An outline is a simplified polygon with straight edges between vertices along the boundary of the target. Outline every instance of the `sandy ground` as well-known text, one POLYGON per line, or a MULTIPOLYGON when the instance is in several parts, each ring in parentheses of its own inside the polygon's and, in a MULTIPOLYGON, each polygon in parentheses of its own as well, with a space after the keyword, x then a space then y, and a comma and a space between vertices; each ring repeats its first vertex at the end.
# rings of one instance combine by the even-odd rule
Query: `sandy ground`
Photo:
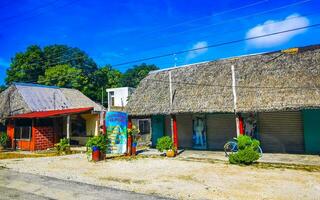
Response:
POLYGON ((41 158, 29 158, 5 160, 0 160, 0 165, 16 171, 32 173, 61 179, 78 181, 96 185, 105 186, 147 194, 156 194, 161 196, 179 199, 320 199, 320 171, 311 172, 303 170, 275 168, 260 168, 253 166, 238 166, 232 165, 222 162, 200 162, 189 160, 187 161, 180 157, 172 159, 168 158, 143 158, 132 160, 109 160, 96 163, 88 162, 85 153, 65 156, 41 158))

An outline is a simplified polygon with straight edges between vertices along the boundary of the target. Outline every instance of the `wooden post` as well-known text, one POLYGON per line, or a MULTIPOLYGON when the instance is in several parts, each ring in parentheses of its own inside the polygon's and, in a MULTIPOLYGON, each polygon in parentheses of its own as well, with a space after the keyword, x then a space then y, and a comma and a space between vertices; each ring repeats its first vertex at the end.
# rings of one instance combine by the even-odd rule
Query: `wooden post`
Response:
POLYGON ((176 116, 174 115, 172 115, 172 137, 174 144, 175 147, 178 151, 178 134, 177 125, 176 116))
MULTIPOLYGON (((132 136, 128 134, 127 145, 127 155, 130 155, 128 156, 132 155, 132 136)), ((128 120, 128 129, 132 129, 132 119, 129 115, 128 120)))
POLYGON ((71 128, 70 125, 70 115, 68 115, 67 118, 67 138, 69 141, 70 137, 71 128))

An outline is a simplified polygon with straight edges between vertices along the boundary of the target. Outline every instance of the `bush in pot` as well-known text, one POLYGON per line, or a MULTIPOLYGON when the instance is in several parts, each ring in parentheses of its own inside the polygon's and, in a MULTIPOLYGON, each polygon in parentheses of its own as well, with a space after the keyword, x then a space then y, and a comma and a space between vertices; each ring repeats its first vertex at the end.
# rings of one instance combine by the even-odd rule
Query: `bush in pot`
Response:
POLYGON ((0 151, 7 147, 7 142, 8 144, 9 139, 8 135, 4 132, 1 132, 0 135, 0 151))
POLYGON ((138 140, 141 136, 140 134, 140 130, 135 126, 133 125, 131 129, 128 129, 128 134, 131 136, 132 140, 132 155, 135 155, 136 153, 137 144, 138 140))
POLYGON ((156 147, 158 151, 162 152, 166 151, 166 155, 169 157, 174 157, 176 152, 175 153, 176 149, 175 148, 172 140, 171 137, 167 136, 162 136, 164 137, 159 138, 157 141, 156 147))
POLYGON ((105 158, 103 158, 107 149, 107 136, 102 134, 103 135, 96 136, 89 138, 86 144, 87 149, 88 147, 87 154, 88 155, 92 155, 90 154, 94 153, 98 152, 99 156, 98 154, 99 159, 95 161, 97 161, 105 158), (99 155, 101 154, 102 156, 99 155))

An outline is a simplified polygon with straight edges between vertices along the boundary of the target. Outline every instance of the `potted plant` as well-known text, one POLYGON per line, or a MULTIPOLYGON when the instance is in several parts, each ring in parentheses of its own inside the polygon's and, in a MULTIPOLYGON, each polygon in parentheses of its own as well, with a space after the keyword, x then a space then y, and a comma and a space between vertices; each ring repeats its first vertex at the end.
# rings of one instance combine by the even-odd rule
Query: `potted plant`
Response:
POLYGON ((8 135, 4 132, 2 132, 0 136, 0 151, 2 151, 7 145, 8 139, 9 141, 8 135))
POLYGON ((140 131, 137 127, 133 125, 131 129, 128 129, 128 133, 131 137, 132 141, 132 155, 136 155, 136 151, 138 139, 140 138, 140 131))
POLYGON ((159 152, 165 152, 166 156, 169 157, 174 157, 176 154, 176 148, 175 148, 172 140, 171 137, 167 136, 162 136, 164 137, 159 138, 157 141, 156 147, 159 152))
POLYGON ((96 136, 89 138, 86 144, 86 146, 88 149, 87 154, 91 154, 92 156, 92 160, 95 161, 99 161, 104 158, 107 147, 107 136, 105 135, 98 135, 100 136, 96 136))

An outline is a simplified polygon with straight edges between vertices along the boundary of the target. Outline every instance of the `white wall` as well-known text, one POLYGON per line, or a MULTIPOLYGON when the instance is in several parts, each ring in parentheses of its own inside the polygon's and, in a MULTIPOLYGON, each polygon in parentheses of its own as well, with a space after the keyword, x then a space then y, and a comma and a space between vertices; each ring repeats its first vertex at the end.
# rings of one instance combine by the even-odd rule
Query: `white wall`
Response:
POLYGON ((123 87, 121 88, 117 88, 107 89, 108 97, 108 103, 109 105, 111 101, 110 92, 114 92, 114 97, 115 103, 114 101, 114 106, 119 107, 126 106, 128 98, 128 96, 129 96, 133 93, 134 89, 134 88, 127 87, 123 87))

